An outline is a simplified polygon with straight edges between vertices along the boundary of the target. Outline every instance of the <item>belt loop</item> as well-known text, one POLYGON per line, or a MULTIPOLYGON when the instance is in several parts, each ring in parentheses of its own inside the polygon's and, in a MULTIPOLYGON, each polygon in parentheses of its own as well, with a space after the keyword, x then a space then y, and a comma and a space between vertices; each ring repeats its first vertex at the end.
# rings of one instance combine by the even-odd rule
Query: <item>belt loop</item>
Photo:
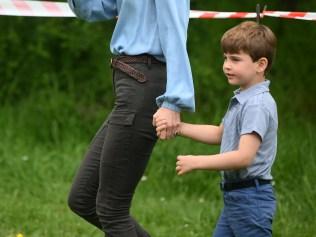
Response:
POLYGON ((224 191, 224 181, 221 181, 220 183, 220 187, 221 191, 224 191))
POLYGON ((112 67, 112 63, 111 62, 112 73, 112 77, 113 91, 114 95, 116 95, 116 91, 115 78, 115 68, 112 67))
POLYGON ((260 187, 260 185, 258 179, 254 179, 254 180, 256 187, 256 191, 259 191, 260 187))

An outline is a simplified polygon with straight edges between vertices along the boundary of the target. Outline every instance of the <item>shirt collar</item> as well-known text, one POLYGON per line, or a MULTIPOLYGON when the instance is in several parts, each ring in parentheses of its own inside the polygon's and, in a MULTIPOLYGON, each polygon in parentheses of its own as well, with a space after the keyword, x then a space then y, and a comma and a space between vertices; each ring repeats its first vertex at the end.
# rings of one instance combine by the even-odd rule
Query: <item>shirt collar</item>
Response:
POLYGON ((238 89, 234 91, 234 95, 235 94, 232 99, 235 98, 241 104, 245 103, 249 98, 256 95, 261 93, 268 92, 269 90, 270 81, 268 80, 264 80, 266 81, 261 82, 250 87, 245 90, 238 89))

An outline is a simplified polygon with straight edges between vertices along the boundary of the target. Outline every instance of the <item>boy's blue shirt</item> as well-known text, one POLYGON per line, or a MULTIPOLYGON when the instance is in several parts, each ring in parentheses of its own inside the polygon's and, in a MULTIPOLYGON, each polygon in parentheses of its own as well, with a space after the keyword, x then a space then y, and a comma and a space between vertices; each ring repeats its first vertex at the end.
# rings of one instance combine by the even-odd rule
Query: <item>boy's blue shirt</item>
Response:
POLYGON ((118 55, 124 54, 129 55, 137 55, 146 53, 153 55, 158 59, 167 63, 167 79, 166 92, 162 95, 156 98, 157 106, 167 108, 179 112, 182 110, 195 111, 194 91, 191 68, 186 48, 187 32, 190 8, 190 0, 104 0, 68 0, 69 4, 71 8, 77 16, 88 21, 97 21, 110 19, 118 17, 115 29, 113 33, 110 47, 113 54, 118 55))
POLYGON ((269 91, 269 87, 270 81, 264 81, 253 86, 243 91, 239 89, 234 92, 235 95, 231 99, 228 110, 223 119, 223 125, 224 127, 221 145, 221 153, 237 150, 238 148, 240 137, 245 134, 256 133, 260 136, 262 142, 252 164, 246 168, 238 170, 227 170, 222 172, 223 180, 226 182, 234 182, 247 179, 258 178, 270 180, 272 179, 271 170, 276 155, 277 145, 277 136, 278 120, 276 103, 275 102, 269 91))

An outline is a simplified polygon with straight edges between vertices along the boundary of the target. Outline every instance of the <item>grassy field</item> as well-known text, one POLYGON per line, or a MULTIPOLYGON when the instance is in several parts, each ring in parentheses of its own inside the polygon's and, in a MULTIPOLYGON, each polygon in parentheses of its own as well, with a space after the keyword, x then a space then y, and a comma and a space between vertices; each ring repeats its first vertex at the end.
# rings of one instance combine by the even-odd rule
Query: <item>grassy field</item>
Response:
MULTIPOLYGON (((14 237, 20 232, 26 237, 72 237, 76 236, 102 237, 102 233, 86 223, 70 212, 66 204, 67 194, 73 177, 91 137, 108 110, 101 108, 92 108, 91 111, 102 111, 94 114, 91 112, 89 119, 85 118, 72 99, 63 94, 48 95, 39 93, 37 96, 15 105, 3 105, 0 109, 1 140, 0 145, 0 237, 14 237), (93 121, 89 129, 84 125, 93 121)), ((215 172, 198 172, 182 177, 175 176, 175 159, 177 154, 206 154, 218 152, 218 147, 211 147, 181 138, 168 142, 159 142, 155 148, 152 158, 144 177, 138 188, 133 204, 132 213, 155 237, 201 237, 210 236, 222 207, 221 194, 218 187, 219 175, 215 172)), ((280 121, 278 154, 273 173, 275 178, 278 207, 274 225, 274 236, 287 237, 316 237, 315 214, 316 188, 314 175, 316 171, 315 154, 316 124, 305 120, 299 116, 281 115, 280 121)), ((189 115, 186 119, 207 122, 211 119, 189 115)))
MULTIPOLYGON (((30 237, 102 237, 102 233, 73 214, 67 206, 67 196, 74 175, 93 135, 108 113, 113 101, 111 80, 109 44, 115 21, 92 24, 77 20, 3 17, 0 22, 0 188, 0 237, 30 237)), ((274 237, 316 237, 316 183, 315 179, 316 169, 316 122, 315 46, 316 30, 314 21, 278 20, 274 18, 265 18, 263 22, 273 29, 278 38, 277 56, 269 78, 272 82, 271 90, 278 104, 279 118, 278 154, 273 171, 278 204, 274 227, 274 237)), ((222 207, 221 193, 219 189, 219 174, 215 172, 197 172, 178 178, 175 173, 175 162, 177 154, 212 154, 219 151, 219 147, 211 147, 181 138, 166 142, 158 142, 144 177, 137 190, 131 212, 149 231, 153 237, 206 237, 211 235, 222 207)), ((222 53, 219 46, 221 35, 240 20, 191 20, 188 34, 188 48, 196 91, 197 113, 184 115, 184 121, 207 123, 217 123, 221 120, 232 92, 222 72, 222 53)), ((255 7, 254 1, 246 0, 241 3, 237 1, 191 1, 192 9, 208 10, 253 11, 255 7)), ((310 11, 316 8, 315 1, 257 1, 268 5, 268 9, 310 11)))

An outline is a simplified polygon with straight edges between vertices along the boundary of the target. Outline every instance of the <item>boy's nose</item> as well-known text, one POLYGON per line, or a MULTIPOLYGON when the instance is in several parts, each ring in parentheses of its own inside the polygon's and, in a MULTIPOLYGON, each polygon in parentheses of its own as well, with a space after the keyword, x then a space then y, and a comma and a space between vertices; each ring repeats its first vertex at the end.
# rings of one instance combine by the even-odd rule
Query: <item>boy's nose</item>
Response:
POLYGON ((228 63, 227 61, 223 63, 223 68, 225 71, 230 70, 231 66, 230 63, 228 63))

